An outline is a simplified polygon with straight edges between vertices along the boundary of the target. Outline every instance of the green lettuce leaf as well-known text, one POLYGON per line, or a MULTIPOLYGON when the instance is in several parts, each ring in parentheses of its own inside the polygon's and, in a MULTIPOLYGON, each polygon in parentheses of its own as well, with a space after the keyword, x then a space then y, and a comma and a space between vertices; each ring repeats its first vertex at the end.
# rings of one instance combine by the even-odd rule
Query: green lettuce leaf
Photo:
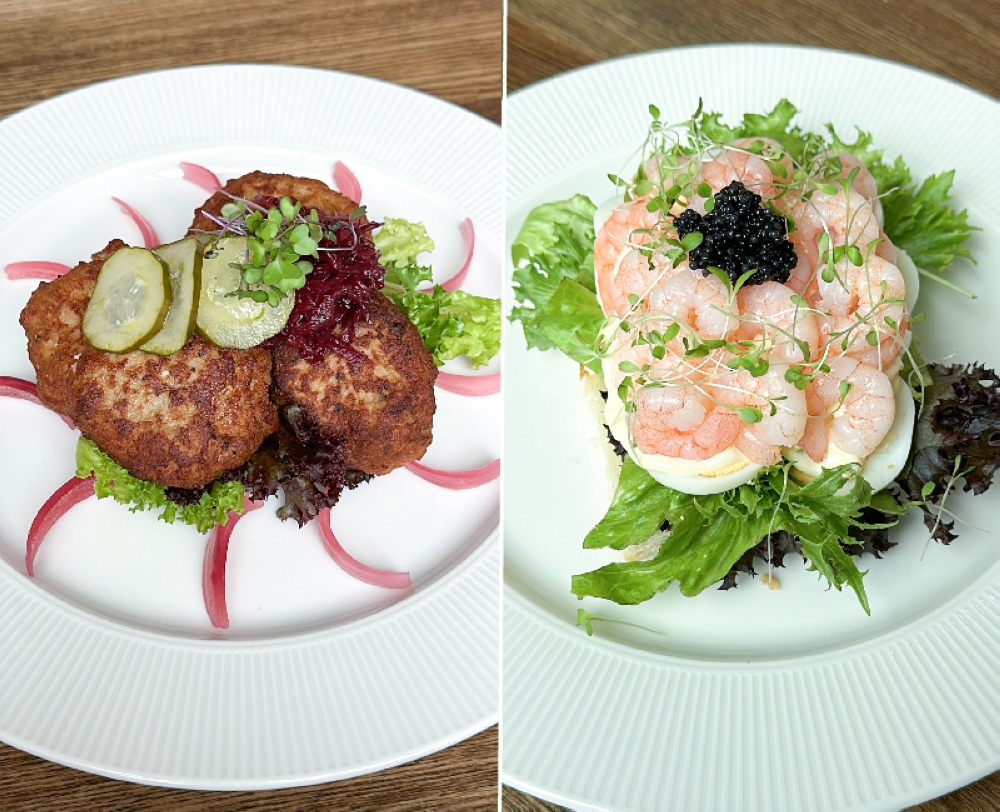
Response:
POLYGON ((447 292, 439 285, 429 292, 409 290, 400 293, 387 287, 383 291, 408 317, 417 329, 436 364, 440 366, 445 361, 465 355, 475 369, 487 363, 499 352, 501 333, 500 300, 477 296, 460 291, 447 292))
POLYGON ((918 188, 916 184, 903 185, 882 200, 885 214, 885 230, 896 245, 905 250, 925 276, 939 275, 959 256, 975 261, 969 251, 963 246, 975 228, 969 224, 967 210, 955 211, 949 203, 951 199, 950 191, 954 181, 954 170, 926 178, 918 188))
POLYGON ((604 517, 585 537, 583 548, 592 549, 609 547, 618 550, 641 543, 654 534, 670 515, 676 515, 686 495, 662 485, 629 457, 624 457, 618 484, 610 506, 604 517))
POLYGON ((605 319, 594 293, 574 280, 564 279, 549 300, 531 319, 530 325, 542 333, 559 349, 574 360, 586 366, 598 374, 602 374, 601 360, 595 353, 595 345, 605 319))
POLYGON ((230 511, 242 514, 244 501, 244 487, 238 482, 214 482, 196 504, 180 505, 167 498, 165 486, 139 479, 102 452, 94 442, 82 437, 78 442, 76 460, 78 477, 84 478, 93 474, 95 478, 95 492, 98 498, 111 497, 134 512, 163 508, 158 518, 170 524, 177 522, 193 525, 203 534, 217 525, 225 524, 230 511))
POLYGON ((514 266, 513 283, 516 306, 512 308, 510 320, 521 321, 528 347, 546 350, 557 345, 533 320, 554 295, 564 279, 572 280, 593 294, 595 287, 593 259, 593 245, 595 237, 593 222, 596 206, 585 196, 577 195, 569 199, 543 204, 530 212, 512 245, 511 254, 514 266))
POLYGON ((732 128, 721 123, 721 114, 714 112, 702 112, 695 117, 695 123, 702 133, 716 143, 728 143, 741 138, 770 138, 779 142, 796 162, 802 162, 811 137, 791 122, 798 111, 796 107, 786 99, 781 99, 770 112, 761 114, 753 113, 745 114, 741 123, 732 128))
POLYGON ((850 536, 852 527, 866 527, 860 514, 872 501, 871 489, 850 464, 827 470, 806 486, 787 477, 787 465, 762 471, 754 481, 717 495, 693 496, 660 485, 648 473, 626 457, 619 485, 607 514, 587 536, 583 546, 622 549, 645 540, 667 521, 671 528, 657 554, 651 560, 614 563, 572 578, 572 590, 575 595, 599 597, 627 605, 646 601, 676 580, 683 595, 695 595, 724 577, 747 551, 771 534, 784 530, 794 533, 802 540, 802 553, 809 565, 839 591, 845 585, 853 589, 866 613, 870 611, 861 572, 843 547, 858 545, 850 536))
POLYGON ((380 254, 380 263, 387 269, 405 268, 416 264, 416 257, 421 253, 433 251, 434 244, 422 223, 409 221, 402 218, 386 218, 381 227, 376 231, 373 240, 380 254))
POLYGON ((475 369, 489 362, 499 352, 501 332, 500 300, 477 296, 461 291, 447 292, 440 285, 427 292, 417 290, 419 285, 432 280, 431 268, 417 264, 416 258, 421 253, 432 250, 434 245, 422 224, 399 218, 387 218, 384 224, 375 232, 373 240, 380 253, 380 261, 386 270, 383 292, 414 324, 437 365, 465 354, 475 369))

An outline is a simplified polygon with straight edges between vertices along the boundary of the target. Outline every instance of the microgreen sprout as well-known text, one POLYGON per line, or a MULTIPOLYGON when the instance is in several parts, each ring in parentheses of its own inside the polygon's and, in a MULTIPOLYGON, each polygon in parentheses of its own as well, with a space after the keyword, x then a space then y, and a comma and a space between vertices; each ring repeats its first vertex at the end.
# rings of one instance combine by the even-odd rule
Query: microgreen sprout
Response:
POLYGON ((583 609, 578 609, 576 627, 583 626, 584 629, 588 636, 593 636, 594 632, 592 622, 597 621, 608 623, 614 623, 625 626, 631 626, 655 634, 664 635, 665 632, 656 630, 642 625, 626 621, 600 617, 592 614, 583 609))
POLYGON ((307 216, 301 215, 301 204, 285 196, 280 199, 277 207, 268 209, 252 202, 237 199, 224 204, 220 213, 226 222, 224 233, 243 233, 247 239, 247 253, 244 262, 231 264, 242 274, 240 287, 228 295, 277 306, 289 291, 301 288, 305 283, 306 276, 312 269, 312 263, 306 257, 318 258, 318 244, 324 235, 315 209, 307 216))
MULTIPOLYGON (((284 195, 272 206, 233 196, 231 200, 222 206, 219 217, 205 214, 220 226, 220 230, 212 233, 216 238, 228 235, 246 236, 247 252, 243 262, 231 264, 241 273, 240 287, 227 295, 276 306, 288 293, 302 288, 321 251, 346 250, 320 246, 325 239, 336 241, 336 231, 350 224, 333 217, 325 224, 321 222, 318 210, 311 209, 303 213, 301 204, 284 195)), ((350 215, 349 221, 351 225, 364 214, 364 208, 360 207, 350 215)), ((211 256, 212 247, 210 243, 205 255, 211 256)))
MULTIPOLYGON (((931 529, 921 555, 922 560, 939 527, 944 515, 954 515, 945 510, 945 504, 949 495, 953 490, 957 482, 967 471, 961 470, 962 456, 958 454, 955 459, 952 471, 939 501, 934 504, 935 521, 931 529)), ((934 490, 934 481, 929 481, 922 486, 921 497, 925 506, 929 508, 932 503, 927 501, 934 490)))

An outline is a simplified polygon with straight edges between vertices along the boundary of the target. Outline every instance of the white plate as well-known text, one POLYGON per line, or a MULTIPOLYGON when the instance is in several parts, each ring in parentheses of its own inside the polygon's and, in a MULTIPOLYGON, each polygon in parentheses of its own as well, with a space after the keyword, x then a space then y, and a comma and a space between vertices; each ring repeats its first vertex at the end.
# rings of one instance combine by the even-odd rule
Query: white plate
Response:
MULTIPOLYGON (((603 513, 610 499, 600 433, 580 390, 576 365, 555 352, 526 351, 519 325, 508 327, 505 398, 507 431, 505 463, 504 780, 531 793, 580 809, 788 810, 893 809, 948 791, 1000 767, 1000 549, 996 534, 964 527, 952 547, 929 546, 919 520, 907 520, 895 535, 900 544, 880 560, 864 559, 872 616, 866 617, 852 592, 828 590, 798 562, 777 571, 782 588, 774 593, 743 577, 739 589, 683 598, 675 588, 636 608, 570 595, 570 577, 613 561, 615 551, 583 551, 582 538, 603 513), (661 633, 597 622, 593 639, 574 625, 578 607, 603 617, 631 620, 661 633)), ((952 277, 980 294, 975 302, 925 283, 918 309, 928 314, 920 329, 925 357, 1000 364, 1000 346, 991 338, 1000 296, 995 274, 1000 255, 1000 164, 990 158, 1000 122, 1000 104, 963 87, 905 67, 849 54, 792 47, 735 45, 666 51, 620 59, 568 73, 512 95, 507 106, 507 248, 532 205, 582 192, 598 203, 614 194, 607 173, 627 174, 644 136, 652 102, 667 122, 687 119, 703 97, 707 110, 721 110, 730 123, 787 97, 800 108, 799 124, 814 130, 831 121, 845 137, 857 126, 872 132, 889 157, 904 155, 917 178, 956 167, 955 201, 980 228, 969 244, 980 265, 956 262, 952 277)), ((998 493, 950 502, 962 518, 981 528, 995 526, 998 493)))
MULTIPOLYGON (((277 521, 271 504, 240 522, 231 545, 228 570, 230 630, 212 629, 200 595, 203 537, 189 527, 165 525, 148 514, 134 515, 109 499, 82 503, 55 526, 38 555, 34 580, 25 576, 25 537, 35 509, 72 474, 76 434, 39 406, 4 398, 0 407, 0 740, 57 762, 118 778, 190 788, 255 789, 323 782, 382 769, 448 746, 496 722, 498 702, 499 482, 463 492, 445 491, 400 470, 343 495, 332 520, 344 546, 373 567, 411 570, 416 592, 408 596, 354 581, 326 556, 315 529, 277 521)), ((342 161, 357 174, 370 215, 423 219, 437 245, 433 258, 438 280, 457 271, 463 251, 458 225, 468 215, 476 226, 476 249, 466 290, 495 297, 500 293, 501 145, 499 128, 461 108, 404 88, 349 74, 280 66, 216 66, 144 74, 92 86, 35 106, 0 122, 0 267, 17 260, 50 260, 73 265, 116 237, 141 245, 138 231, 109 198, 123 198, 147 217, 164 241, 180 237, 206 192, 181 178, 180 160, 204 164, 225 180, 255 168, 332 180, 332 163, 342 161)), ((467 398, 439 392, 434 441, 424 460, 451 470, 477 467, 500 455, 501 397, 467 398)), ((17 318, 35 282, 0 280, 0 374, 34 379, 17 318)))

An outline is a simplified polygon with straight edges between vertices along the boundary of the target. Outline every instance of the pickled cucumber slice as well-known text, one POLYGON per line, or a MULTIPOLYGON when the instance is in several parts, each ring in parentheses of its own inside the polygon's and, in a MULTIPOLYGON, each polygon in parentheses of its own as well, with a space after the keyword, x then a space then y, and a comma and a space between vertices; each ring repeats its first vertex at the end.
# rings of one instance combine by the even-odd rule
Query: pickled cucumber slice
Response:
POLYGON ((197 329, 207 340, 218 346, 244 349, 258 345, 279 332, 285 325, 294 305, 294 295, 291 291, 274 307, 267 303, 259 303, 250 299, 227 295, 240 288, 241 273, 229 264, 247 262, 247 241, 245 237, 227 237, 220 239, 207 250, 202 266, 202 281, 197 314, 197 329))
POLYGON ((172 300, 162 327, 151 339, 140 346, 140 350, 161 355, 169 355, 178 351, 191 339, 195 326, 201 276, 202 252, 198 241, 193 238, 186 238, 176 242, 154 248, 152 252, 167 264, 170 280, 172 300))
POLYGON ((138 347, 157 333, 163 325, 172 299, 167 265, 146 248, 124 247, 112 254, 103 264, 82 321, 82 331, 89 342, 96 348, 117 353, 128 352, 138 347))

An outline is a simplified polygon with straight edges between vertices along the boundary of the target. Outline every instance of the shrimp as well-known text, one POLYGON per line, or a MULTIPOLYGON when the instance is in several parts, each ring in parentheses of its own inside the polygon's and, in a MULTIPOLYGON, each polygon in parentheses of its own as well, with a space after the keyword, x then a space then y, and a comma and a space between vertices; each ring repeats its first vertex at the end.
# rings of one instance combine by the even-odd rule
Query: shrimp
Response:
POLYGON ((827 455, 830 441, 846 453, 862 458, 869 456, 885 438, 895 418, 895 397, 892 383, 884 372, 857 359, 841 355, 830 363, 830 371, 817 376, 806 388, 806 398, 810 419, 801 443, 803 449, 814 462, 820 463, 827 455), (844 380, 851 386, 841 403, 841 384, 844 380))
POLYGON ((865 165, 855 156, 849 153, 840 153, 839 158, 843 168, 838 178, 843 179, 848 178, 851 171, 856 167, 858 171, 851 185, 853 189, 861 194, 873 203, 873 211, 881 228, 884 221, 882 206, 879 198, 877 186, 874 177, 865 165))
POLYGON ((839 157, 843 165, 843 169, 839 177, 843 179, 848 177, 855 166, 859 170, 852 184, 852 188, 872 202, 872 208, 875 218, 879 225, 879 242, 875 251, 877 255, 894 264, 896 263, 896 249, 883 230, 884 222, 884 211, 874 177, 864 164, 856 157, 848 153, 842 153, 839 157))
POLYGON ((660 214, 646 210, 647 197, 642 197, 621 204, 612 213, 596 237, 594 248, 594 260, 598 297, 605 315, 625 315, 633 308, 627 299, 631 293, 643 299, 657 279, 671 270, 665 257, 654 254, 652 263, 638 251, 638 247, 650 243, 652 230, 657 226, 660 214))
POLYGON ((735 442, 736 448, 753 461, 765 465, 773 465, 780 460, 782 446, 796 446, 805 431, 807 422, 807 405, 805 393, 786 380, 785 376, 788 366, 784 364, 771 364, 765 374, 755 377, 743 369, 716 380, 706 387, 719 402, 733 409, 752 407, 758 409, 762 417, 755 423, 741 423, 741 430, 735 442))
POLYGON ((668 188, 687 170, 692 156, 684 155, 678 157, 660 152, 656 152, 643 164, 643 172, 648 180, 656 186, 668 188))
POLYGON ((818 262, 818 249, 815 239, 805 239, 799 230, 795 230, 790 236, 797 259, 797 263, 790 273, 790 277, 786 283, 795 293, 804 294, 814 279, 818 262))
POLYGON ((746 137, 732 142, 733 147, 750 150, 758 154, 766 161, 770 161, 769 169, 777 164, 781 166, 781 171, 771 170, 774 184, 790 182, 794 171, 794 163, 791 157, 780 143, 774 139, 763 137, 746 137))
POLYGON ((740 314, 740 322, 732 337, 737 340, 753 340, 762 342, 771 360, 790 364, 808 362, 815 354, 819 345, 819 329, 812 310, 792 300, 797 295, 792 288, 774 281, 768 281, 758 285, 747 285, 740 288, 736 296, 740 314))
POLYGON ((817 189, 808 200, 799 201, 793 208, 793 215, 802 242, 818 242, 819 235, 825 231, 829 234, 831 247, 840 245, 856 246, 866 253, 869 245, 880 238, 881 229, 873 213, 871 201, 852 188, 846 192, 839 187, 833 195, 817 189))
POLYGON ((880 230, 879 239, 880 240, 875 250, 875 254, 893 264, 897 264, 897 250, 884 231, 880 230))
POLYGON ((872 255, 861 265, 855 265, 846 257, 834 265, 835 277, 829 282, 817 278, 813 304, 827 315, 820 319, 821 335, 832 342, 832 351, 872 359, 871 350, 875 350, 875 365, 883 369, 895 360, 902 348, 902 338, 906 331, 907 320, 904 301, 905 293, 905 282, 901 272, 896 266, 876 255, 872 255), (867 335, 873 330, 876 340, 873 345, 867 335))
POLYGON ((694 385, 675 386, 648 386, 639 390, 635 395, 634 401, 636 408, 632 425, 632 435, 637 448, 642 452, 692 460, 706 460, 726 450, 737 440, 741 429, 741 421, 735 413, 716 404, 694 385))
POLYGON ((734 181, 740 181, 749 189, 764 199, 772 199, 779 193, 774 185, 774 179, 768 163, 760 156, 737 147, 725 147, 702 167, 702 178, 716 194, 734 181))
POLYGON ((718 373, 720 369, 729 372, 724 366, 726 358, 724 348, 715 349, 706 355, 687 356, 687 350, 691 343, 690 335, 686 346, 683 341, 684 331, 665 345, 665 352, 659 357, 653 357, 650 335, 654 330, 663 335, 677 320, 655 313, 643 315, 633 313, 621 321, 610 333, 607 351, 610 355, 610 366, 613 371, 607 383, 609 389, 617 389, 625 377, 633 373, 621 372, 621 364, 626 361, 626 368, 639 369, 643 377, 656 385, 681 385, 686 386, 718 373))
POLYGON ((705 276, 702 272, 691 269, 685 261, 669 276, 657 283, 650 292, 648 303, 650 313, 672 316, 675 320, 693 329, 701 339, 722 339, 735 329, 738 323, 735 304, 729 299, 727 286, 714 275, 705 276))

